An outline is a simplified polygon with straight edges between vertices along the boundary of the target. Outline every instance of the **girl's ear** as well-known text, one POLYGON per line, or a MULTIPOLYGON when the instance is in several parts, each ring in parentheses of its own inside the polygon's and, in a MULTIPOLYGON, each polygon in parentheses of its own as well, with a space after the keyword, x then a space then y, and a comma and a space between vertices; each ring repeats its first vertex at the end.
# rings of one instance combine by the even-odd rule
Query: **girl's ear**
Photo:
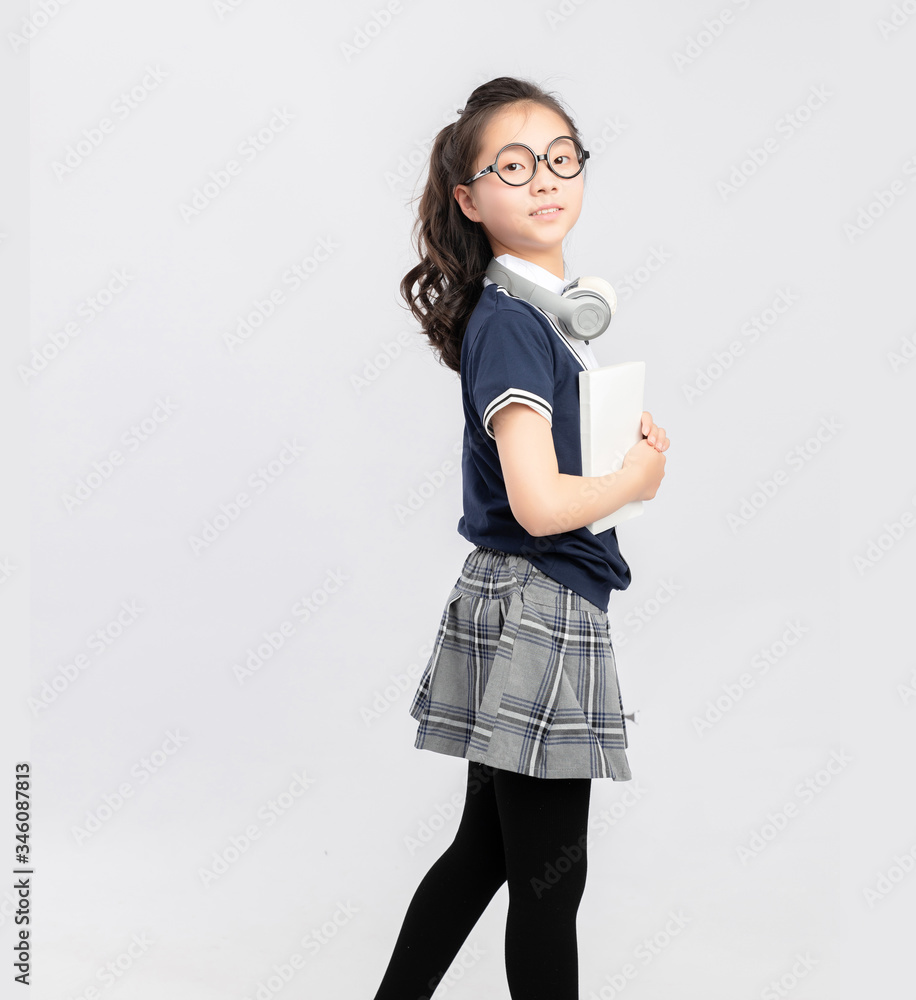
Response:
POLYGON ((454 196, 458 202, 461 209, 466 216, 472 221, 477 222, 481 221, 475 202, 467 185, 457 185, 454 192, 454 196))

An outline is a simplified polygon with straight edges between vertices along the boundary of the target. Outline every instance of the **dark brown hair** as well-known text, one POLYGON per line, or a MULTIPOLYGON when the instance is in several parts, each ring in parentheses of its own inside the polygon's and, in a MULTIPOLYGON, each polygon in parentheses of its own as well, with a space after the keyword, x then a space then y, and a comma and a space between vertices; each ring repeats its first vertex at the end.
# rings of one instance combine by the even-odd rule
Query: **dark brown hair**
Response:
POLYGON ((443 365, 460 374, 461 346, 467 323, 482 291, 484 275, 493 253, 483 227, 466 216, 454 196, 455 187, 473 174, 483 135, 493 115, 509 105, 520 103, 539 104, 561 116, 568 125, 568 134, 580 141, 574 121, 555 96, 529 81, 501 76, 475 88, 456 121, 444 127, 434 139, 430 155, 428 177, 422 194, 412 234, 421 261, 407 272, 400 284, 400 291, 443 365))

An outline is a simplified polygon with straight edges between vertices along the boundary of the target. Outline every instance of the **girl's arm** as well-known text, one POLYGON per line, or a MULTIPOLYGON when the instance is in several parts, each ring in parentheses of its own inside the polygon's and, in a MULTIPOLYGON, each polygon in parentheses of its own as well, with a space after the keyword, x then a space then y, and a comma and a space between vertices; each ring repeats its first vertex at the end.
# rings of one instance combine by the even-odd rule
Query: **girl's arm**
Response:
POLYGON ((633 500, 653 499, 664 474, 665 456, 661 453, 669 446, 664 430, 651 423, 651 415, 643 413, 642 431, 649 427, 654 446, 644 438, 626 453, 622 469, 602 476, 586 477, 559 473, 550 423, 527 404, 515 402, 504 406, 493 415, 492 425, 510 506, 514 517, 529 534, 535 537, 577 529, 598 520, 633 500))

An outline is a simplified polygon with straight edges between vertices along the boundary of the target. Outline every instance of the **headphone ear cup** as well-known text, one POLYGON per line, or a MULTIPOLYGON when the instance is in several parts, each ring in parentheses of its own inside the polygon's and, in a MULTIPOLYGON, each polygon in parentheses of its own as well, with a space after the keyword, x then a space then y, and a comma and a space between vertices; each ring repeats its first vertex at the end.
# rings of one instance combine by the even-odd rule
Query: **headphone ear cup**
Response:
POLYGON ((563 294, 563 298, 569 300, 574 310, 566 320, 565 330, 572 336, 584 340, 589 340, 600 335, 608 328, 616 307, 616 294, 612 286, 605 280, 597 277, 580 277, 563 294))
POLYGON ((616 293, 612 285, 607 281, 599 277, 591 276, 587 276, 578 278, 577 287, 582 288, 586 288, 597 292, 608 302, 612 317, 615 313, 617 305, 617 298, 616 293))

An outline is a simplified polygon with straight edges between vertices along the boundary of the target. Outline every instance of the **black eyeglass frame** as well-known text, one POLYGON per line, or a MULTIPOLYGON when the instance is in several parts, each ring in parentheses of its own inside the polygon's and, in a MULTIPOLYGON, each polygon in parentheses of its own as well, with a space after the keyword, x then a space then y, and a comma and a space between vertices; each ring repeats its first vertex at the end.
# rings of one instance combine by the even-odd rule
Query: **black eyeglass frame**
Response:
POLYGON ((555 175, 564 179, 571 179, 579 175, 585 167, 586 160, 591 156, 573 136, 563 135, 556 138, 550 143, 545 153, 538 155, 530 147, 523 143, 514 142, 505 145, 498 152, 494 163, 484 168, 462 183, 468 185, 488 173, 493 172, 505 183, 511 186, 521 186, 531 182, 537 174, 538 165, 542 160, 546 161, 548 167, 555 175), (534 172, 526 180, 519 182, 511 182, 504 177, 496 169, 501 153, 512 146, 519 146, 529 151, 534 159, 534 172), (582 158, 580 168, 572 175, 560 175, 550 162, 549 158, 552 145, 562 139, 570 139, 582 152, 582 158))

